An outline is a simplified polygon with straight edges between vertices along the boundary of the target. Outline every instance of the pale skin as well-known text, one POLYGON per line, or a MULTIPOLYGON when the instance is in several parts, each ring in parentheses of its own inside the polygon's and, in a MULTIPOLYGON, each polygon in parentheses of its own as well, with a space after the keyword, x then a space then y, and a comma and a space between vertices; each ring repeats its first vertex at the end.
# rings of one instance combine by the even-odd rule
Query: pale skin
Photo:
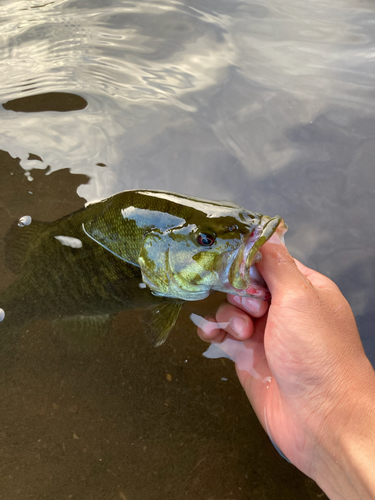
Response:
POLYGON ((221 305, 212 321, 229 323, 225 330, 214 328, 198 329, 198 333, 203 340, 210 342, 221 342, 227 337, 248 342, 254 350, 254 367, 263 379, 253 377, 250 371, 237 369, 237 375, 260 421, 274 442, 294 465, 317 482, 331 500, 375 500, 375 372, 364 352, 351 308, 337 286, 329 279, 292 258, 276 235, 262 247, 263 258, 258 267, 270 290, 272 297, 271 303, 228 295, 228 301, 221 305), (267 377, 271 377, 270 383, 263 383, 267 377))

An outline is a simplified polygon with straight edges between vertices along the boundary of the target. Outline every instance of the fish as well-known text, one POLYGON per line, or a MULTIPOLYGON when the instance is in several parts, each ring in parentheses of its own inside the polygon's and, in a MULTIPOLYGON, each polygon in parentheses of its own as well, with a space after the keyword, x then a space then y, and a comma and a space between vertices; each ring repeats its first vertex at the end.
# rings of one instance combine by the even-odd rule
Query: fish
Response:
POLYGON ((96 323, 100 329, 117 311, 141 306, 147 327, 153 336, 155 346, 164 343, 177 320, 183 304, 187 301, 202 300, 215 291, 269 300, 271 295, 255 264, 261 259, 260 247, 276 232, 282 237, 288 227, 280 216, 271 217, 248 210, 232 202, 213 201, 167 191, 147 190, 128 190, 94 203, 52 222, 34 221, 31 216, 25 216, 14 222, 4 239, 6 266, 18 277, 7 289, 0 293, 0 334, 7 324, 19 326, 39 318, 47 318, 66 323, 71 330, 73 323, 89 321, 91 331, 96 323))

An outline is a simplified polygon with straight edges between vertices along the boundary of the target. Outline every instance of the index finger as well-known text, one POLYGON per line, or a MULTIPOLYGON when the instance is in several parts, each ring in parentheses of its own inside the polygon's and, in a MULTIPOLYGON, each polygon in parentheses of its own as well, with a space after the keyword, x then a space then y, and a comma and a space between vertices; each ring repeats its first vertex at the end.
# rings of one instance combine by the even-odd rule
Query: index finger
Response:
POLYGON ((244 297, 228 294, 227 297, 228 302, 234 305, 252 316, 256 318, 262 317, 266 312, 268 310, 269 302, 262 299, 253 298, 249 297, 244 297))

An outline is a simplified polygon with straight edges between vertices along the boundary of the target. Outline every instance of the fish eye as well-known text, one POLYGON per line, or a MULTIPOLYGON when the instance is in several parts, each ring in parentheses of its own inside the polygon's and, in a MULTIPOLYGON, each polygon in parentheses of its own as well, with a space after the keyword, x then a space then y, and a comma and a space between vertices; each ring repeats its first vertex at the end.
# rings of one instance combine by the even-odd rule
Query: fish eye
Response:
POLYGON ((215 237, 211 235, 203 234, 205 233, 200 233, 198 236, 197 240, 200 245, 203 246, 211 246, 215 241, 215 237))

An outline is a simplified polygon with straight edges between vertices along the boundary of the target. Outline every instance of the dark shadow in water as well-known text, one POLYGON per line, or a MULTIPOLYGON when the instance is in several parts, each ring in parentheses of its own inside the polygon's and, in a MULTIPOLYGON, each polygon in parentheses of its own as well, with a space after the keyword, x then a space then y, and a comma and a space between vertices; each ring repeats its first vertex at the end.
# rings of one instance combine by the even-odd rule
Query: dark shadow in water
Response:
MULTIPOLYGON (((21 167, 19 158, 13 158, 7 152, 0 150, 0 169, 1 173, 0 194, 0 208, 8 214, 11 223, 27 213, 32 213, 34 218, 47 221, 54 220, 83 207, 86 200, 77 195, 77 190, 80 185, 88 183, 91 178, 82 174, 72 174, 68 168, 52 172, 48 166, 44 169, 32 169, 32 175, 33 181, 30 182, 25 174, 25 170, 21 167)), ((42 158, 31 151, 27 160, 37 160, 43 162, 42 158)))
POLYGON ((80 110, 84 109, 88 103, 83 97, 75 94, 64 92, 50 92, 46 93, 40 94, 10 100, 2 105, 4 109, 19 112, 25 112, 23 113, 51 111, 64 112, 80 110))
MULTIPOLYGON (((277 455, 260 425, 234 375, 231 363, 224 360, 205 360, 198 354, 202 347, 186 312, 166 346, 156 349, 145 342, 138 312, 119 313, 110 334, 98 349, 88 352, 53 336, 47 323, 41 322, 33 325, 18 345, 17 362, 4 374, 2 408, 2 455, 8 458, 3 474, 10 477, 3 492, 7 499, 19 498, 15 491, 25 495, 32 485, 36 496, 58 499, 69 498, 84 500, 106 498, 121 499, 180 500, 182 495, 190 499, 212 498, 263 499, 317 498, 318 488, 277 455), (18 465, 18 473, 14 473, 14 463, 18 465)), ((202 312, 207 306, 187 309, 202 312)), ((217 300, 209 307, 217 307, 217 300)))
MULTIPOLYGON (((71 174, 68 168, 57 171, 50 174, 48 165, 45 169, 32 169, 33 182, 30 182, 21 167, 19 158, 12 158, 7 152, 0 150, 0 169, 1 173, 0 194, 0 261, 4 264, 4 247, 3 238, 13 222, 23 216, 32 214, 33 218, 46 221, 51 221, 83 207, 85 200, 77 195, 77 187, 90 181, 88 176, 80 174, 76 175, 71 174)), ((14 275, 2 265, 0 269, 0 290, 5 289, 10 282, 14 280, 14 275)), ((29 160, 42 159, 37 155, 30 153, 29 160)))
MULTIPOLYGON (((282 500, 323 498, 318 487, 278 455, 254 414, 238 382, 231 362, 222 359, 210 360, 200 356, 207 346, 200 341, 188 316, 192 312, 204 315, 213 312, 224 297, 216 294, 205 301, 187 304, 170 338, 164 346, 155 349, 145 338, 140 310, 118 313, 106 336, 88 344, 54 329, 49 321, 41 319, 24 326, 10 360, 7 351, 0 351, 0 383, 2 392, 0 416, 1 493, 8 500, 48 498, 55 500, 90 500, 115 499, 142 500, 221 499, 246 500, 277 499, 282 500)), ((17 160, 2 152, 0 158, 3 180, 0 194, 5 206, 1 207, 0 233, 5 234, 11 222, 28 213, 37 219, 52 220, 83 206, 83 200, 76 195, 77 186, 89 179, 62 170, 46 176, 47 170, 32 170, 33 182, 27 180, 17 160)))

